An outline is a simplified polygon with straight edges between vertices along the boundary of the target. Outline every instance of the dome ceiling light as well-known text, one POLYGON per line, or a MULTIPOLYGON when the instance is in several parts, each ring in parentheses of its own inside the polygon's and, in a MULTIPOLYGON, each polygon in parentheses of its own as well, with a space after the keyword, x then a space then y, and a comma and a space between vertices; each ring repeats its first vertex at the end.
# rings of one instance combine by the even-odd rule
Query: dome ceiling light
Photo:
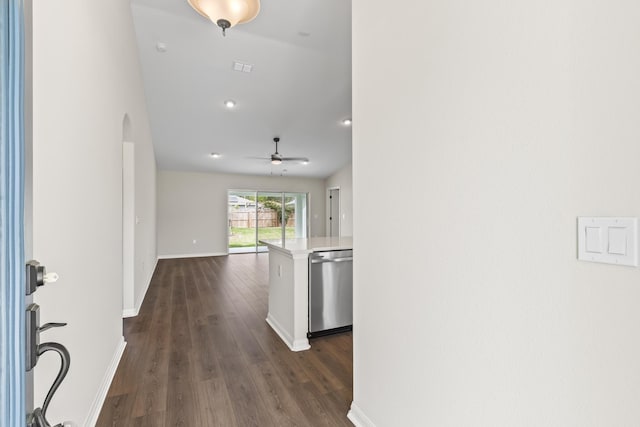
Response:
POLYGON ((260 9, 260 0, 188 0, 188 3, 199 13, 218 25, 222 30, 223 36, 227 35, 225 30, 239 24, 248 22, 256 17, 260 9))

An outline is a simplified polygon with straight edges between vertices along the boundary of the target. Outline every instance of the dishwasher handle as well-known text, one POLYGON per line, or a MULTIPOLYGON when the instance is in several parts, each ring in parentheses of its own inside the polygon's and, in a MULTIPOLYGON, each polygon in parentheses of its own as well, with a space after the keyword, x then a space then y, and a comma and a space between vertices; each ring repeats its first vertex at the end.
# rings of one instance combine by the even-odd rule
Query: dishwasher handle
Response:
POLYGON ((312 264, 323 263, 330 263, 345 262, 352 261, 354 257, 344 257, 340 258, 333 258, 335 259, 327 258, 312 258, 311 261, 312 264))

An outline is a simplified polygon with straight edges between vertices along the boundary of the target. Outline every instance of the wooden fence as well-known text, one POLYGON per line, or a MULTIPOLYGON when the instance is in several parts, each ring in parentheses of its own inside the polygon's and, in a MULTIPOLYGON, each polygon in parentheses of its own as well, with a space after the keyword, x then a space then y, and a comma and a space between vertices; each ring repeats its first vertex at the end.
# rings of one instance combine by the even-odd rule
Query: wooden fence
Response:
MULTIPOLYGON (((256 228, 256 211, 231 211, 229 214, 229 226, 233 228, 256 228)), ((257 224, 258 228, 267 227, 279 227, 279 222, 278 213, 274 210, 264 210, 258 211, 257 224)), ((287 226, 295 226, 295 218, 292 214, 288 219, 287 226)))

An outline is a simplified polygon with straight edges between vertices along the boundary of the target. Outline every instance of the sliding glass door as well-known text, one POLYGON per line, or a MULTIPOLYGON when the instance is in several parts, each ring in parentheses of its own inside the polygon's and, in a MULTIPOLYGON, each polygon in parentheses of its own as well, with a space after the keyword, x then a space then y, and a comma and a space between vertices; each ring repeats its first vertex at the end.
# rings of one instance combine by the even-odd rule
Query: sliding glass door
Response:
POLYGON ((256 192, 242 191, 229 191, 228 198, 228 247, 230 253, 252 252, 256 250, 256 211, 257 207, 256 196, 256 192))
POLYGON ((308 237, 308 227, 307 220, 308 216, 307 203, 307 193, 284 193, 283 204, 285 207, 285 222, 287 226, 284 228, 285 234, 285 239, 289 239, 303 237, 308 237))
POLYGON ((266 251, 267 247, 259 242, 261 240, 270 240, 274 239, 281 240, 283 236, 283 228, 287 225, 282 222, 282 193, 257 192, 259 205, 258 212, 257 235, 257 245, 258 251, 266 251))
POLYGON ((258 242, 262 240, 276 240, 289 239, 308 236, 308 198, 306 193, 290 193, 228 190, 228 215, 229 253, 263 252, 267 250, 266 246, 258 242))

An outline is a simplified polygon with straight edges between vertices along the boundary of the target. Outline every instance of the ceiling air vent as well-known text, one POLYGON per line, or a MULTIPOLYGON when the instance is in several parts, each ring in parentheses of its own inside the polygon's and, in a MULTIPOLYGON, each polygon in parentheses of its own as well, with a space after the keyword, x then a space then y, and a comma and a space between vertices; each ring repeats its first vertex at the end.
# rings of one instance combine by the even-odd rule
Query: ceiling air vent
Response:
POLYGON ((236 61, 233 63, 233 67, 234 71, 240 72, 249 73, 252 71, 253 65, 236 61))

